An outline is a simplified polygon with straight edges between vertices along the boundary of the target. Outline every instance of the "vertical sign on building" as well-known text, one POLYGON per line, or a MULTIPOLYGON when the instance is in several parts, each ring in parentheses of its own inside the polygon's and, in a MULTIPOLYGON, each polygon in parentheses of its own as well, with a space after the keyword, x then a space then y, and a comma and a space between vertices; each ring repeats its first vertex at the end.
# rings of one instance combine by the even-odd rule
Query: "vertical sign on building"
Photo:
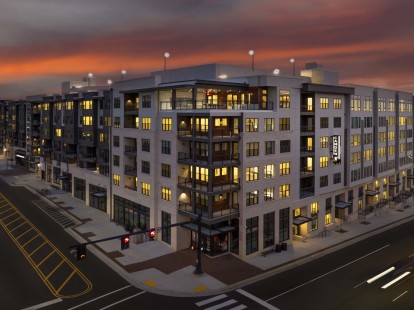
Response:
POLYGON ((341 136, 337 135, 333 135, 335 136, 332 136, 332 155, 333 163, 336 164, 340 164, 341 162, 341 136))

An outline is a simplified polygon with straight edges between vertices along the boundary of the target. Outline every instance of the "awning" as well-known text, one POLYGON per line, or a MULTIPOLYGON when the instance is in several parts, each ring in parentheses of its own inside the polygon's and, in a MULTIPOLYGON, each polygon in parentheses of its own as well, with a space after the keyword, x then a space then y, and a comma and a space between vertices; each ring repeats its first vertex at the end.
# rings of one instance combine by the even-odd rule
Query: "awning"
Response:
POLYGON ((301 216, 293 218, 293 224, 296 225, 301 225, 310 221, 311 221, 311 219, 307 217, 304 217, 301 216))
POLYGON ((91 195, 98 198, 102 197, 106 197, 106 192, 94 192, 92 193, 91 194, 91 195))
MULTIPOLYGON (((201 234, 205 236, 213 236, 221 234, 223 232, 217 231, 219 230, 214 230, 206 228, 202 226, 201 229, 201 234)), ((183 226, 193 231, 198 232, 198 225, 193 223, 186 223, 188 224, 184 224, 183 226)))
POLYGON ((348 202, 339 201, 335 203, 335 207, 340 209, 344 209, 349 207, 352 206, 352 203, 348 202))
POLYGON ((366 195, 370 196, 374 196, 378 194, 379 192, 378 191, 366 190, 366 195))
POLYGON ((391 186, 397 186, 401 184, 400 182, 389 182, 388 185, 391 186))
POLYGON ((62 180, 68 180, 69 178, 69 176, 67 175, 61 175, 57 176, 57 179, 62 180))

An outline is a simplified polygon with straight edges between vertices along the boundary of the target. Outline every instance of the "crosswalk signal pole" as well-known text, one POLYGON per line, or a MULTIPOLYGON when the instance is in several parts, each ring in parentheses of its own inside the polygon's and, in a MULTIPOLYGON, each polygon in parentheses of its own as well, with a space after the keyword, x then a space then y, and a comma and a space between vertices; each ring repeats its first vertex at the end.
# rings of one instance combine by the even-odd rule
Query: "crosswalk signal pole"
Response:
POLYGON ((201 266, 201 244, 202 240, 201 235, 201 215, 199 215, 197 219, 198 229, 198 233, 197 250, 196 267, 194 271, 194 274, 202 274, 203 272, 201 266))

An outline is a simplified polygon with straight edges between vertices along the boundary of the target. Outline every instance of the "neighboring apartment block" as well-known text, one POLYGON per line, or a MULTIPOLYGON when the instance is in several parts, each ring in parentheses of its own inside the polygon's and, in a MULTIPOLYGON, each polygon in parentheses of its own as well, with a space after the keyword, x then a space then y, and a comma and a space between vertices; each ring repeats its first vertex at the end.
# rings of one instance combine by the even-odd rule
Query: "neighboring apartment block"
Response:
MULTIPOLYGON (((351 221, 381 214, 384 208, 400 208, 413 193, 413 95, 405 92, 355 85, 340 85, 337 73, 326 70, 316 64, 308 64, 300 77, 285 77, 233 66, 213 64, 155 72, 146 77, 116 82, 110 88, 88 87, 68 90, 59 95, 28 97, 25 102, 0 102, 0 129, 7 156, 35 171, 39 169, 41 178, 83 200, 88 205, 107 213, 110 219, 130 229, 146 230, 202 217, 202 250, 211 256, 230 252, 242 259, 259 254, 281 242, 290 243, 341 225, 342 221, 351 221)), ((161 229, 155 238, 177 250, 197 246, 197 225, 189 223, 177 228, 161 229)))

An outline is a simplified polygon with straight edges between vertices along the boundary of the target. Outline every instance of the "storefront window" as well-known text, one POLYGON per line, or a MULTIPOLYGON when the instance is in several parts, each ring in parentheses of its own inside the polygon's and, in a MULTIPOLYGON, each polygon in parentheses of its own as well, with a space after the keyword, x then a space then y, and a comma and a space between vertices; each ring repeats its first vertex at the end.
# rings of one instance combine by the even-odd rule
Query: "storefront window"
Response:
POLYGON ((246 254, 250 254, 254 252, 258 251, 258 217, 252 217, 254 218, 247 219, 246 222, 246 254))

